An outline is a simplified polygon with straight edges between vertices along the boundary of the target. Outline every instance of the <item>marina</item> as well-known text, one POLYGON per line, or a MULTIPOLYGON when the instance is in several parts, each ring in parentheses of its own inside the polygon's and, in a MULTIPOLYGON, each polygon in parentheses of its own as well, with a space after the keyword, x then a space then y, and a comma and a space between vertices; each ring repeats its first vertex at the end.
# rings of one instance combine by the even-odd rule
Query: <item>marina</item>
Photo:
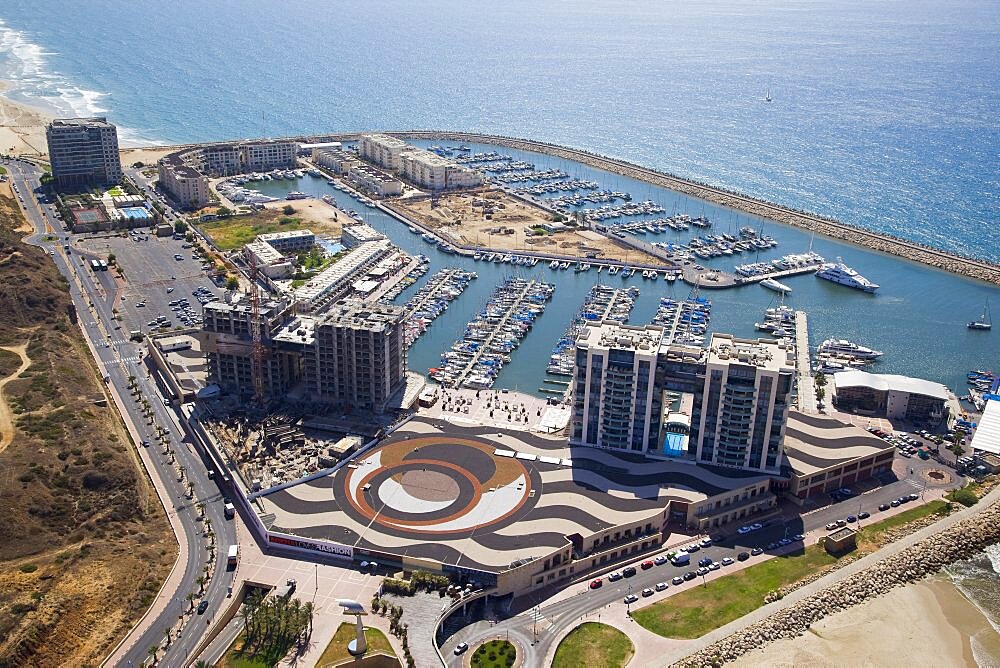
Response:
MULTIPOLYGON (((673 211, 699 212, 712 221, 711 235, 741 239, 744 227, 762 240, 768 236, 781 246, 743 250, 742 264, 771 264, 765 271, 773 274, 741 280, 728 290, 713 290, 711 330, 747 337, 760 336, 747 312, 759 314, 774 305, 776 293, 746 285, 772 277, 792 288, 796 307, 809 312, 810 334, 820 341, 831 337, 870 342, 887 353, 878 364, 878 371, 938 379, 964 395, 966 382, 965 369, 985 366, 984 359, 1000 356, 1000 347, 991 332, 967 329, 966 324, 982 315, 984 302, 1000 293, 991 286, 943 272, 928 271, 923 266, 767 220, 567 159, 512 148, 502 151, 513 159, 534 163, 539 171, 555 167, 573 176, 563 179, 595 182, 601 190, 628 192, 636 199, 656 201, 673 211), (809 248, 820 257, 840 257, 862 274, 880 279, 880 298, 806 276, 816 268, 777 271, 771 260, 782 260, 787 248, 809 248), (933 322, 913 319, 912 313, 923 312, 929 302, 935 305, 933 322), (939 345, 945 336, 952 344, 939 345)), ((642 277, 643 266, 633 257, 619 261, 587 260, 592 269, 576 273, 578 251, 551 247, 542 253, 530 248, 501 252, 499 261, 483 262, 492 251, 476 251, 481 259, 449 253, 427 243, 397 219, 362 202, 355 194, 310 176, 294 181, 260 181, 253 185, 264 194, 282 200, 291 189, 317 196, 334 195, 342 209, 355 208, 360 218, 388 236, 410 254, 422 253, 431 258, 431 272, 448 265, 479 273, 462 298, 473 303, 483 303, 495 285, 511 274, 558 283, 560 301, 581 304, 593 283, 614 281, 624 287, 650 284, 636 300, 632 322, 647 322, 656 314, 661 297, 682 301, 693 283, 665 282, 662 268, 655 283, 642 277), (515 258, 539 259, 533 267, 523 259, 515 265, 515 258), (563 256, 556 269, 549 269, 558 254, 563 256)), ((497 377, 496 386, 532 390, 547 385, 545 371, 553 345, 561 338, 567 321, 544 315, 534 322, 533 335, 542 345, 522 346, 497 377)), ((450 308, 409 349, 408 364, 416 372, 438 366, 441 353, 465 327, 469 314, 450 308)), ((713 270, 734 272, 740 253, 706 258, 691 254, 687 261, 713 270)), ((705 236, 706 230, 692 226, 687 230, 663 229, 679 247, 705 236)), ((474 153, 484 153, 497 147, 466 141, 474 153)), ((608 227, 617 233, 626 224, 647 222, 639 218, 608 227)), ((644 238, 658 244, 654 235, 647 231, 644 238)), ((536 187, 543 182, 526 182, 521 187, 536 187)), ((711 286, 705 278, 700 286, 711 286)))
POLYGON ((455 268, 446 268, 438 271, 423 285, 405 305, 406 313, 404 344, 407 349, 424 333, 432 322, 448 309, 449 304, 461 295, 471 281, 478 277, 476 273, 455 268))
POLYGON ((697 292, 693 292, 689 297, 683 300, 677 300, 665 297, 660 299, 659 306, 652 320, 652 324, 664 327, 662 343, 666 345, 674 343, 692 345, 704 345, 711 317, 712 305, 711 300, 698 296, 697 292))
POLYGON ((579 334, 588 322, 612 321, 622 323, 627 323, 639 291, 636 287, 616 288, 606 285, 598 284, 591 287, 583 304, 572 319, 569 326, 554 347, 546 370, 549 374, 561 376, 571 376, 574 364, 575 343, 579 334))
POLYGON ((486 389, 492 386, 504 365, 510 361, 511 354, 530 331, 535 320, 544 310, 555 289, 552 284, 515 277, 509 278, 499 285, 475 318, 467 324, 464 334, 441 357, 441 366, 429 369, 428 374, 444 386, 486 389))

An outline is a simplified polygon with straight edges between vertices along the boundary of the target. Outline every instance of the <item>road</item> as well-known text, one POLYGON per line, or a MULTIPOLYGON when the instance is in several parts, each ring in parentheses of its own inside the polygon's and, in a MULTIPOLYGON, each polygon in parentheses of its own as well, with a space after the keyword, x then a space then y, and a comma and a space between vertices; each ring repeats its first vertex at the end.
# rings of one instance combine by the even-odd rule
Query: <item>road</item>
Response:
MULTIPOLYGON (((702 577, 675 586, 671 579, 698 568, 698 560, 707 557, 720 563, 725 556, 735 560, 739 553, 758 547, 765 551, 762 555, 751 556, 744 564, 752 565, 772 554, 792 554, 802 549, 802 543, 795 542, 788 546, 768 549, 768 545, 796 534, 808 534, 807 540, 826 535, 825 524, 856 514, 863 509, 873 516, 861 523, 877 521, 887 513, 878 510, 879 506, 902 496, 924 491, 922 469, 943 468, 934 462, 897 459, 896 469, 901 472, 900 479, 838 503, 827 505, 804 515, 794 515, 797 509, 789 508, 780 516, 769 520, 762 529, 743 535, 736 533, 692 554, 690 566, 676 567, 668 563, 643 570, 634 562, 638 572, 632 577, 610 582, 605 576, 600 589, 590 590, 588 581, 571 585, 572 595, 554 596, 552 591, 545 592, 546 600, 517 602, 524 612, 491 625, 487 622, 478 622, 460 629, 444 642, 441 650, 449 667, 460 668, 463 657, 453 656, 454 647, 461 641, 474 647, 479 642, 508 633, 524 649, 525 665, 542 665, 554 642, 562 636, 561 632, 575 625, 584 615, 593 620, 604 608, 625 606, 624 599, 630 593, 640 596, 639 606, 662 600, 677 592, 701 584, 702 577), (640 595, 644 588, 654 588, 657 582, 668 582, 668 588, 647 598, 640 595)), ((724 575, 742 562, 722 568, 707 575, 709 579, 724 575)), ((960 486, 963 482, 956 474, 938 489, 960 486)), ((900 508, 899 511, 915 506, 914 502, 900 508)), ((618 571, 627 564, 621 563, 618 571)), ((648 555, 642 560, 654 558, 648 555)))
MULTIPOLYGON (((139 345, 122 336, 112 313, 116 297, 116 286, 111 272, 99 272, 99 278, 77 260, 78 254, 64 249, 65 238, 73 236, 61 231, 61 223, 32 195, 42 173, 34 165, 16 161, 3 161, 26 215, 36 232, 24 240, 49 252, 57 267, 69 282, 71 298, 76 308, 82 329, 96 352, 97 364, 125 402, 126 412, 123 418, 132 424, 141 438, 152 443, 147 450, 150 476, 160 482, 168 497, 160 499, 168 511, 179 517, 183 532, 177 539, 190 547, 179 583, 171 592, 164 591, 138 629, 129 638, 116 658, 115 665, 138 666, 149 659, 148 648, 165 642, 165 629, 177 626, 179 620, 193 605, 185 598, 189 592, 199 592, 197 581, 208 564, 208 552, 203 523, 198 519, 197 502, 205 503, 205 513, 216 535, 217 553, 224 560, 229 545, 236 543, 235 524, 224 517, 220 489, 207 475, 207 468, 191 443, 186 440, 174 409, 167 407, 149 374, 139 345), (156 440, 156 428, 163 429, 173 448, 177 463, 185 469, 184 481, 179 480, 177 470, 156 440), (141 405, 132 399, 129 381, 131 376, 152 410, 152 420, 145 418, 141 405), (193 485, 193 498, 187 497, 189 480, 193 485)), ((203 617, 195 615, 194 625, 157 655, 165 665, 179 665, 190 655, 208 625, 201 623, 224 605, 233 577, 223 567, 215 568, 200 598, 209 602, 208 610, 203 617)))

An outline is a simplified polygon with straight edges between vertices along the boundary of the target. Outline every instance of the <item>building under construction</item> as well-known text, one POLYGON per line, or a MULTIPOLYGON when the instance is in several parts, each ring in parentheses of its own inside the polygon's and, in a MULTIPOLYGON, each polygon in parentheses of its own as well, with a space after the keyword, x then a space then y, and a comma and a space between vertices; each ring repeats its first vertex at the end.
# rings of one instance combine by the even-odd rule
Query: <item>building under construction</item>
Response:
MULTIPOLYGON (((291 301, 261 300, 258 306, 259 315, 260 399, 267 401, 282 398, 301 386, 304 397, 342 407, 379 413, 385 411, 393 396, 404 389, 406 361, 403 334, 404 310, 396 306, 345 301, 335 303, 320 315, 297 315, 291 301)), ((226 392, 248 398, 257 394, 254 379, 254 309, 251 303, 211 302, 204 308, 203 345, 208 361, 209 381, 217 384, 226 392)))

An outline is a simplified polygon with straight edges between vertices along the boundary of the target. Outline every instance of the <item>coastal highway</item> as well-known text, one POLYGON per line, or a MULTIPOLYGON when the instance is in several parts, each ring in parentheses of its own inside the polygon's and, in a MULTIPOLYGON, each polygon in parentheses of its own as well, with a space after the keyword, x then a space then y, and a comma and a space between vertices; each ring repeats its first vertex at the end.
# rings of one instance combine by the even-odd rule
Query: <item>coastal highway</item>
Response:
POLYGON ((174 637, 165 651, 157 652, 161 665, 181 665, 197 645, 215 612, 224 604, 232 584, 232 573, 227 572, 223 563, 229 545, 236 543, 235 523, 224 518, 222 495, 214 481, 208 478, 205 463, 185 437, 174 410, 166 405, 148 371, 139 345, 127 340, 112 313, 116 293, 113 276, 104 271, 98 280, 75 251, 66 252, 63 248, 68 233, 61 232, 61 223, 34 197, 41 173, 33 164, 16 161, 3 161, 25 215, 36 231, 24 240, 47 251, 69 283, 70 292, 82 329, 90 343, 98 366, 108 377, 108 382, 122 399, 126 410, 122 416, 151 447, 145 448, 137 444, 150 476, 156 480, 164 508, 179 520, 183 531, 177 538, 187 559, 174 567, 183 570, 180 578, 167 580, 173 584, 169 591, 161 591, 150 610, 107 663, 122 666, 138 666, 149 660, 148 648, 164 643, 166 628, 177 628, 179 621, 192 607, 186 596, 199 591, 197 580, 203 573, 209 557, 203 523, 198 520, 197 502, 205 503, 205 513, 216 536, 216 567, 200 598, 209 602, 208 610, 202 615, 194 615, 179 637, 174 637), (179 464, 185 468, 185 479, 180 482, 175 468, 155 438, 156 426, 166 430, 179 464), (141 406, 131 398, 129 376, 134 378, 154 414, 152 426, 142 414, 141 406), (194 483, 194 499, 187 499, 187 481, 194 483))

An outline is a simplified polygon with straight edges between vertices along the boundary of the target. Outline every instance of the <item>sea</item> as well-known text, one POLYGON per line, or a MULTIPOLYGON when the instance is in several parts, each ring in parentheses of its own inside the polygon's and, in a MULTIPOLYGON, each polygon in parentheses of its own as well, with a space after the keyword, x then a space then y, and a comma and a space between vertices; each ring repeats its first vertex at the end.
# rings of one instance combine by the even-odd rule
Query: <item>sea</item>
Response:
MULTIPOLYGON (((135 145, 362 130, 451 129, 519 136, 587 149, 962 254, 1000 263, 1000 4, 993 0, 789 0, 785 2, 537 1, 385 0, 378 3, 196 1, 148 3, 113 0, 9 0, 0 7, 0 79, 11 86, 4 95, 62 116, 105 115, 118 125, 122 143, 135 145)), ((928 377, 963 395, 969 369, 993 369, 1000 357, 1000 334, 966 330, 990 302, 1000 309, 1000 289, 753 217, 636 181, 547 156, 503 149, 504 153, 658 203, 668 210, 710 217, 716 234, 749 226, 775 238, 780 246, 751 259, 766 260, 810 248, 833 260, 837 256, 883 287, 873 297, 806 276, 788 279, 788 304, 809 311, 811 341, 845 337, 886 352, 874 371, 928 377)), ((312 178, 256 186, 276 196, 292 190, 332 195, 408 251, 428 254, 432 267, 464 266, 480 277, 410 350, 410 367, 425 372, 461 333, 467 318, 504 276, 517 273, 557 283, 556 298, 498 379, 498 385, 537 393, 549 354, 591 285, 624 280, 594 273, 552 272, 545 264, 526 271, 442 254, 393 220, 312 178)), ((702 294, 714 300, 712 330, 755 336, 753 324, 777 297, 756 285, 702 294)), ((648 321, 662 297, 688 297, 690 286, 644 282, 637 276, 630 282, 642 291, 630 322, 648 321)), ((986 552, 975 567, 998 591, 998 555, 986 552)), ((1000 604, 987 588, 971 597, 1000 619, 1000 604)), ((729 269, 737 260, 722 257, 706 264, 729 269)), ((692 236, 667 234, 660 241, 684 241, 692 236)))

